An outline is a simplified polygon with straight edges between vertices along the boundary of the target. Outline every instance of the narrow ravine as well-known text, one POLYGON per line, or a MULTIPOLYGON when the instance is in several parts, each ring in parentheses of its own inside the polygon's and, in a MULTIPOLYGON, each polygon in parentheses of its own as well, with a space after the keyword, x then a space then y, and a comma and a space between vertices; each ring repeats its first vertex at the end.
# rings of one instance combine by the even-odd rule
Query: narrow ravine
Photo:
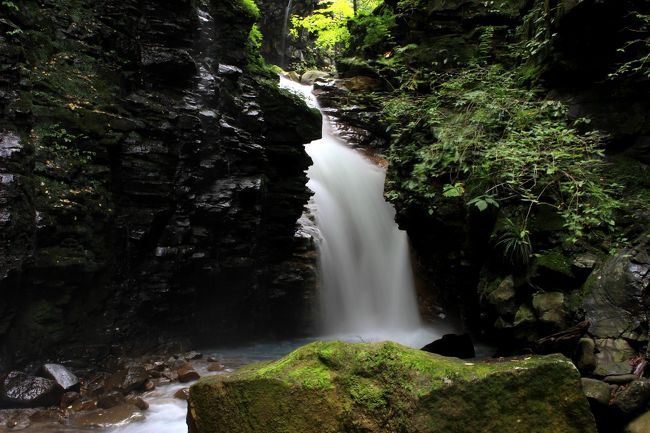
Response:
MULTIPOLYGON (((306 150, 314 163, 307 173, 310 179, 308 185, 314 192, 313 209, 320 234, 320 254, 322 281, 323 338, 356 341, 393 340, 417 348, 439 337, 441 332, 422 325, 417 307, 406 234, 397 227, 394 221, 394 209, 383 200, 384 170, 372 163, 333 135, 328 119, 324 117, 322 138, 306 145, 306 150)), ((107 429, 107 433, 186 433, 186 402, 173 397, 184 385, 175 384, 161 387, 143 396, 151 406, 137 421, 107 429)), ((217 351, 205 351, 216 355, 226 367, 225 373, 252 362, 279 358, 308 341, 297 340, 280 343, 270 343, 217 351)), ((316 99, 311 93, 311 86, 305 86, 281 77, 281 86, 300 94, 311 107, 318 107, 316 99)), ((207 370, 201 369, 201 374, 208 374, 207 370)))
MULTIPOLYGON (((406 233, 398 229, 394 221, 394 210, 383 198, 384 171, 333 135, 329 121, 324 117, 322 138, 305 145, 305 149, 314 162, 308 171, 308 186, 314 193, 310 207, 315 217, 318 230, 322 285, 321 291, 322 325, 320 339, 337 339, 351 341, 373 341, 392 340, 417 348, 438 338, 442 332, 422 325, 417 306, 406 233)), ((150 404, 148 410, 122 414, 119 410, 82 412, 73 416, 62 425, 34 424, 27 430, 32 433, 94 431, 110 433, 186 433, 186 401, 175 397, 176 392, 192 384, 174 383, 160 386, 141 397, 150 404)), ((226 374, 253 362, 277 359, 312 340, 291 340, 215 350, 203 350, 204 358, 192 363, 201 376, 211 374, 226 374), (205 360, 209 356, 217 359, 226 368, 219 372, 209 372, 205 360)), ((281 85, 303 96, 309 106, 319 107, 311 92, 311 88, 282 78, 281 85)))

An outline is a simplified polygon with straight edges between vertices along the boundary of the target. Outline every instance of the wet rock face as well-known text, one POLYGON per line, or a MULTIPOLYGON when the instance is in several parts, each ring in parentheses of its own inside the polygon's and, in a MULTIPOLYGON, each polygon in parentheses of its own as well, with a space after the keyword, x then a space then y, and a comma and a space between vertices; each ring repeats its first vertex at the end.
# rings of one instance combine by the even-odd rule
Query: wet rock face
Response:
POLYGON ((262 13, 257 25, 264 36, 262 44, 261 52, 267 62, 278 65, 285 68, 295 62, 315 59, 307 59, 313 55, 308 47, 309 41, 307 32, 302 31, 298 39, 287 37, 284 31, 291 29, 290 17, 287 30, 285 28, 285 22, 288 6, 291 6, 290 15, 305 16, 313 11, 318 2, 311 0, 298 1, 280 0, 264 0, 257 2, 262 13))
POLYGON ((238 2, 216 2, 107 0, 99 3, 49 1, 8 14, 7 21, 33 31, 23 38, 0 36, 0 45, 20 49, 0 51, 0 65, 11 73, 0 84, 0 183, 0 288, 0 341, 8 364, 28 357, 30 351, 67 350, 64 342, 93 339, 90 348, 72 351, 75 358, 100 356, 116 341, 140 340, 139 349, 164 342, 165 338, 199 334, 212 340, 262 332, 273 333, 307 326, 299 311, 311 299, 305 288, 312 284, 314 263, 311 246, 295 236, 296 224, 309 195, 304 171, 310 163, 301 145, 320 134, 320 118, 282 93, 264 90, 245 70, 244 47, 253 18, 239 10, 238 2))
POLYGON ((647 240, 630 250, 625 250, 605 263, 603 267, 592 275, 587 288, 588 294, 584 302, 586 317, 591 323, 590 333, 601 338, 617 338, 622 337, 632 340, 645 340, 648 336, 640 332, 643 325, 647 326, 648 316, 650 280, 650 256, 648 252, 648 245, 647 240))

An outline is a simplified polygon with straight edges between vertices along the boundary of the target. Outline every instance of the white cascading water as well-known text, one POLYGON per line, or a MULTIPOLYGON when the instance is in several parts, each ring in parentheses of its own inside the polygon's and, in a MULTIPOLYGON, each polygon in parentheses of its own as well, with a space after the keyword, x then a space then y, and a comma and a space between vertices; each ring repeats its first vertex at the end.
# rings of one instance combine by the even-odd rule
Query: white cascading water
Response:
MULTIPOLYGON (((324 331, 328 334, 348 339, 377 340, 391 339, 412 346, 421 346, 432 341, 437 333, 421 327, 413 280, 406 233, 398 229, 395 223, 395 211, 383 198, 385 171, 367 160, 358 152, 350 148, 333 134, 328 121, 324 118, 322 138, 306 145, 306 151, 314 162, 307 173, 309 178, 308 186, 314 193, 316 223, 322 235, 319 244, 322 282, 321 293, 324 331)), ((311 88, 282 78, 281 86, 302 94, 310 105, 317 107, 311 88)))

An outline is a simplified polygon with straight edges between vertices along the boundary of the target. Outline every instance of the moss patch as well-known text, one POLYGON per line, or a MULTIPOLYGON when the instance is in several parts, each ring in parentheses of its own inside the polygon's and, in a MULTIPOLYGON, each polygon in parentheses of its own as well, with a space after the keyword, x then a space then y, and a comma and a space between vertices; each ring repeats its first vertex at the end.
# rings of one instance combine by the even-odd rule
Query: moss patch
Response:
POLYGON ((563 254, 562 250, 558 248, 551 250, 543 253, 538 256, 536 261, 538 268, 544 268, 550 271, 561 274, 570 278, 575 278, 571 268, 571 262, 569 258, 563 254))
POLYGON ((466 362, 453 358, 447 358, 404 347, 395 343, 353 344, 334 341, 312 343, 275 362, 251 365, 229 376, 215 376, 203 378, 190 389, 189 422, 195 432, 279 432, 292 433, 359 431, 388 432, 525 432, 594 432, 592 417, 580 388, 579 374, 570 362, 561 356, 531 357, 490 362, 466 362))

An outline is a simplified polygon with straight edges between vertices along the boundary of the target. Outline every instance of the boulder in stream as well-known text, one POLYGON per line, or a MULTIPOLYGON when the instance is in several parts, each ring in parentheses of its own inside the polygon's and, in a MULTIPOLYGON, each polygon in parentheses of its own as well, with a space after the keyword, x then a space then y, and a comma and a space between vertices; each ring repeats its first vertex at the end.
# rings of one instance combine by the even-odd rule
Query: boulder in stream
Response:
POLYGON ((188 411, 189 433, 203 433, 223 431, 252 432, 316 433, 351 431, 441 433, 445 432, 490 433, 535 432, 592 433, 596 431, 594 420, 582 391, 578 371, 565 357, 556 355, 494 360, 487 362, 468 362, 411 349, 392 342, 352 344, 334 341, 311 343, 274 362, 261 363, 245 367, 233 374, 204 377, 191 387, 188 411))
POLYGON ((71 372, 65 367, 59 364, 45 364, 41 369, 41 375, 45 377, 53 380, 61 386, 64 391, 79 391, 80 387, 80 383, 78 377, 71 372))
POLYGON ((0 385, 0 407, 9 407, 13 408, 26 407, 34 407, 58 405, 63 390, 55 381, 40 377, 29 376, 22 372, 16 371, 12 371, 2 378, 0 385))

